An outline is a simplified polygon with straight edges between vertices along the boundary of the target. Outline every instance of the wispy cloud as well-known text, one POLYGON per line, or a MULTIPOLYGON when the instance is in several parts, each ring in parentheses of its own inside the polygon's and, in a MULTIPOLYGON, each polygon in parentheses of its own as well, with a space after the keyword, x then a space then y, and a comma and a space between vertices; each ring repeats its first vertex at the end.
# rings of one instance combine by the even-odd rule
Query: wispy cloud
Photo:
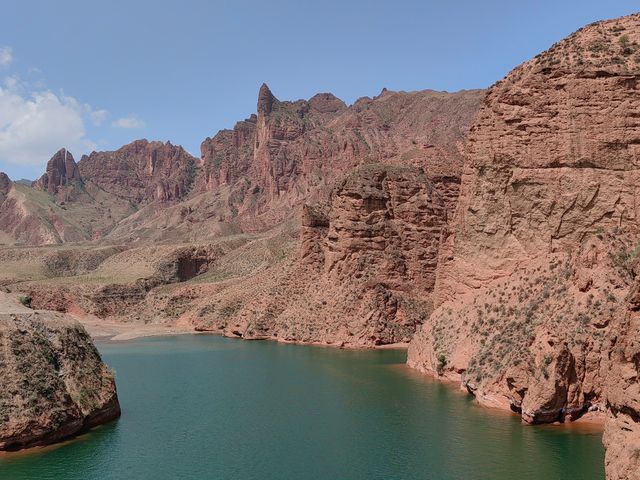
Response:
POLYGON ((131 129, 144 128, 146 123, 142 120, 134 116, 126 117, 120 118, 112 122, 112 127, 119 128, 131 129))
POLYGON ((13 55, 12 48, 7 46, 0 46, 0 66, 7 66, 11 63, 13 59, 13 55))
POLYGON ((94 125, 99 126, 103 123, 106 118, 108 114, 107 110, 102 109, 100 110, 96 110, 94 111, 90 110, 89 114, 94 125))

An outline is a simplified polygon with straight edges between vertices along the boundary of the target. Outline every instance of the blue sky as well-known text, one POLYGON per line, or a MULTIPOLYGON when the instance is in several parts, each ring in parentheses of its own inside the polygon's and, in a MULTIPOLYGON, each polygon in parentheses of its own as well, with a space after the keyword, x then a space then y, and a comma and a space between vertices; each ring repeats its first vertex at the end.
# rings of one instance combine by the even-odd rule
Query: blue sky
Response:
POLYGON ((66 145, 77 158, 93 150, 114 149, 137 138, 157 139, 182 145, 198 157, 201 140, 255 112, 258 87, 266 81, 279 99, 307 98, 318 92, 330 91, 350 104, 360 96, 374 96, 384 87, 394 90, 434 89, 451 91, 487 87, 516 66, 587 23, 640 11, 638 1, 553 0, 523 1, 434 0, 416 1, 300 1, 260 0, 214 1, 187 0, 178 1, 2 0, 0 20, 0 169, 16 179, 38 177, 51 154, 66 145))

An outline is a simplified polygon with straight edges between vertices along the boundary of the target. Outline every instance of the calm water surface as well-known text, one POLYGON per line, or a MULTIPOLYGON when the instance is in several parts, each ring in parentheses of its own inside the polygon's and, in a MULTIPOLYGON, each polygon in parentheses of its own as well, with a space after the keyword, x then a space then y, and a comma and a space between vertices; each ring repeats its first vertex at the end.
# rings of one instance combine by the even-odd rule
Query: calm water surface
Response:
POLYGON ((84 480, 97 479, 276 479, 463 479, 574 480, 604 479, 601 436, 560 427, 523 427, 515 416, 492 413, 478 407, 469 398, 448 387, 411 374, 403 367, 405 351, 369 351, 359 352, 262 342, 239 341, 212 336, 181 336, 98 344, 105 360, 116 372, 123 418, 63 445, 33 453, 0 456, 0 480, 45 479, 84 480))

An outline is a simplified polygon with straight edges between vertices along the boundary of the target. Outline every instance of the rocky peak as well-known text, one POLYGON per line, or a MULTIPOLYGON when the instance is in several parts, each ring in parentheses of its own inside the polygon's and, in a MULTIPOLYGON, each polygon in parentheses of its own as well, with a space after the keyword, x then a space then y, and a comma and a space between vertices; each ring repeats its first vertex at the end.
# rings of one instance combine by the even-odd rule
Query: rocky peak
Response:
POLYGON ((264 84, 260 91, 257 115, 236 124, 233 130, 222 130, 201 144, 202 161, 197 186, 197 191, 212 191, 225 184, 234 190, 230 198, 230 216, 249 217, 269 212, 268 223, 277 222, 292 212, 291 206, 300 204, 349 171, 364 163, 382 162, 422 167, 445 201, 448 210, 452 211, 456 202, 462 165, 462 144, 485 92, 480 90, 452 93, 427 91, 411 92, 386 92, 378 99, 365 99, 349 107, 331 93, 319 93, 308 100, 278 101, 264 84))
POLYGON ((181 147, 158 141, 150 142, 143 138, 124 146, 116 151, 94 152, 82 158, 79 164, 79 169, 83 177, 107 192, 117 195, 139 204, 156 200, 163 201, 171 201, 184 197, 192 184, 196 159, 181 147))
POLYGON ((259 115, 268 115, 273 111, 274 103, 275 105, 278 101, 269 88, 266 83, 263 83, 260 88, 258 98, 257 111, 259 115))
POLYGON ((58 193, 59 189, 74 180, 80 180, 80 175, 78 167, 71 153, 66 148, 62 148, 50 159, 47 165, 45 174, 38 180, 34 184, 35 187, 53 194, 58 193))
POLYGON ((332 94, 330 93, 318 93, 311 98, 308 102, 311 108, 321 113, 335 113, 347 108, 346 104, 341 100, 332 94))

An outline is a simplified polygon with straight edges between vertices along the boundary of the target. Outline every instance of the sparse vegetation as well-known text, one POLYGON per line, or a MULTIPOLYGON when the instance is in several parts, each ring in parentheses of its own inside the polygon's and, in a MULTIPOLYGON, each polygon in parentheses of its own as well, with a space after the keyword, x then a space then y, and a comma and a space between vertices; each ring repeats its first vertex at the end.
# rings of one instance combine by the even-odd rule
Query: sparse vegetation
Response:
POLYGON ((546 354, 543 359, 543 361, 541 367, 541 371, 545 379, 549 378, 548 366, 552 363, 554 357, 550 354, 546 354))
POLYGON ((20 296, 19 298, 19 302, 24 306, 28 308, 32 308, 32 297, 28 296, 20 296))
POLYGON ((447 364, 446 356, 443 354, 439 354, 437 358, 437 362, 436 369, 438 375, 442 375, 444 369, 447 364))

